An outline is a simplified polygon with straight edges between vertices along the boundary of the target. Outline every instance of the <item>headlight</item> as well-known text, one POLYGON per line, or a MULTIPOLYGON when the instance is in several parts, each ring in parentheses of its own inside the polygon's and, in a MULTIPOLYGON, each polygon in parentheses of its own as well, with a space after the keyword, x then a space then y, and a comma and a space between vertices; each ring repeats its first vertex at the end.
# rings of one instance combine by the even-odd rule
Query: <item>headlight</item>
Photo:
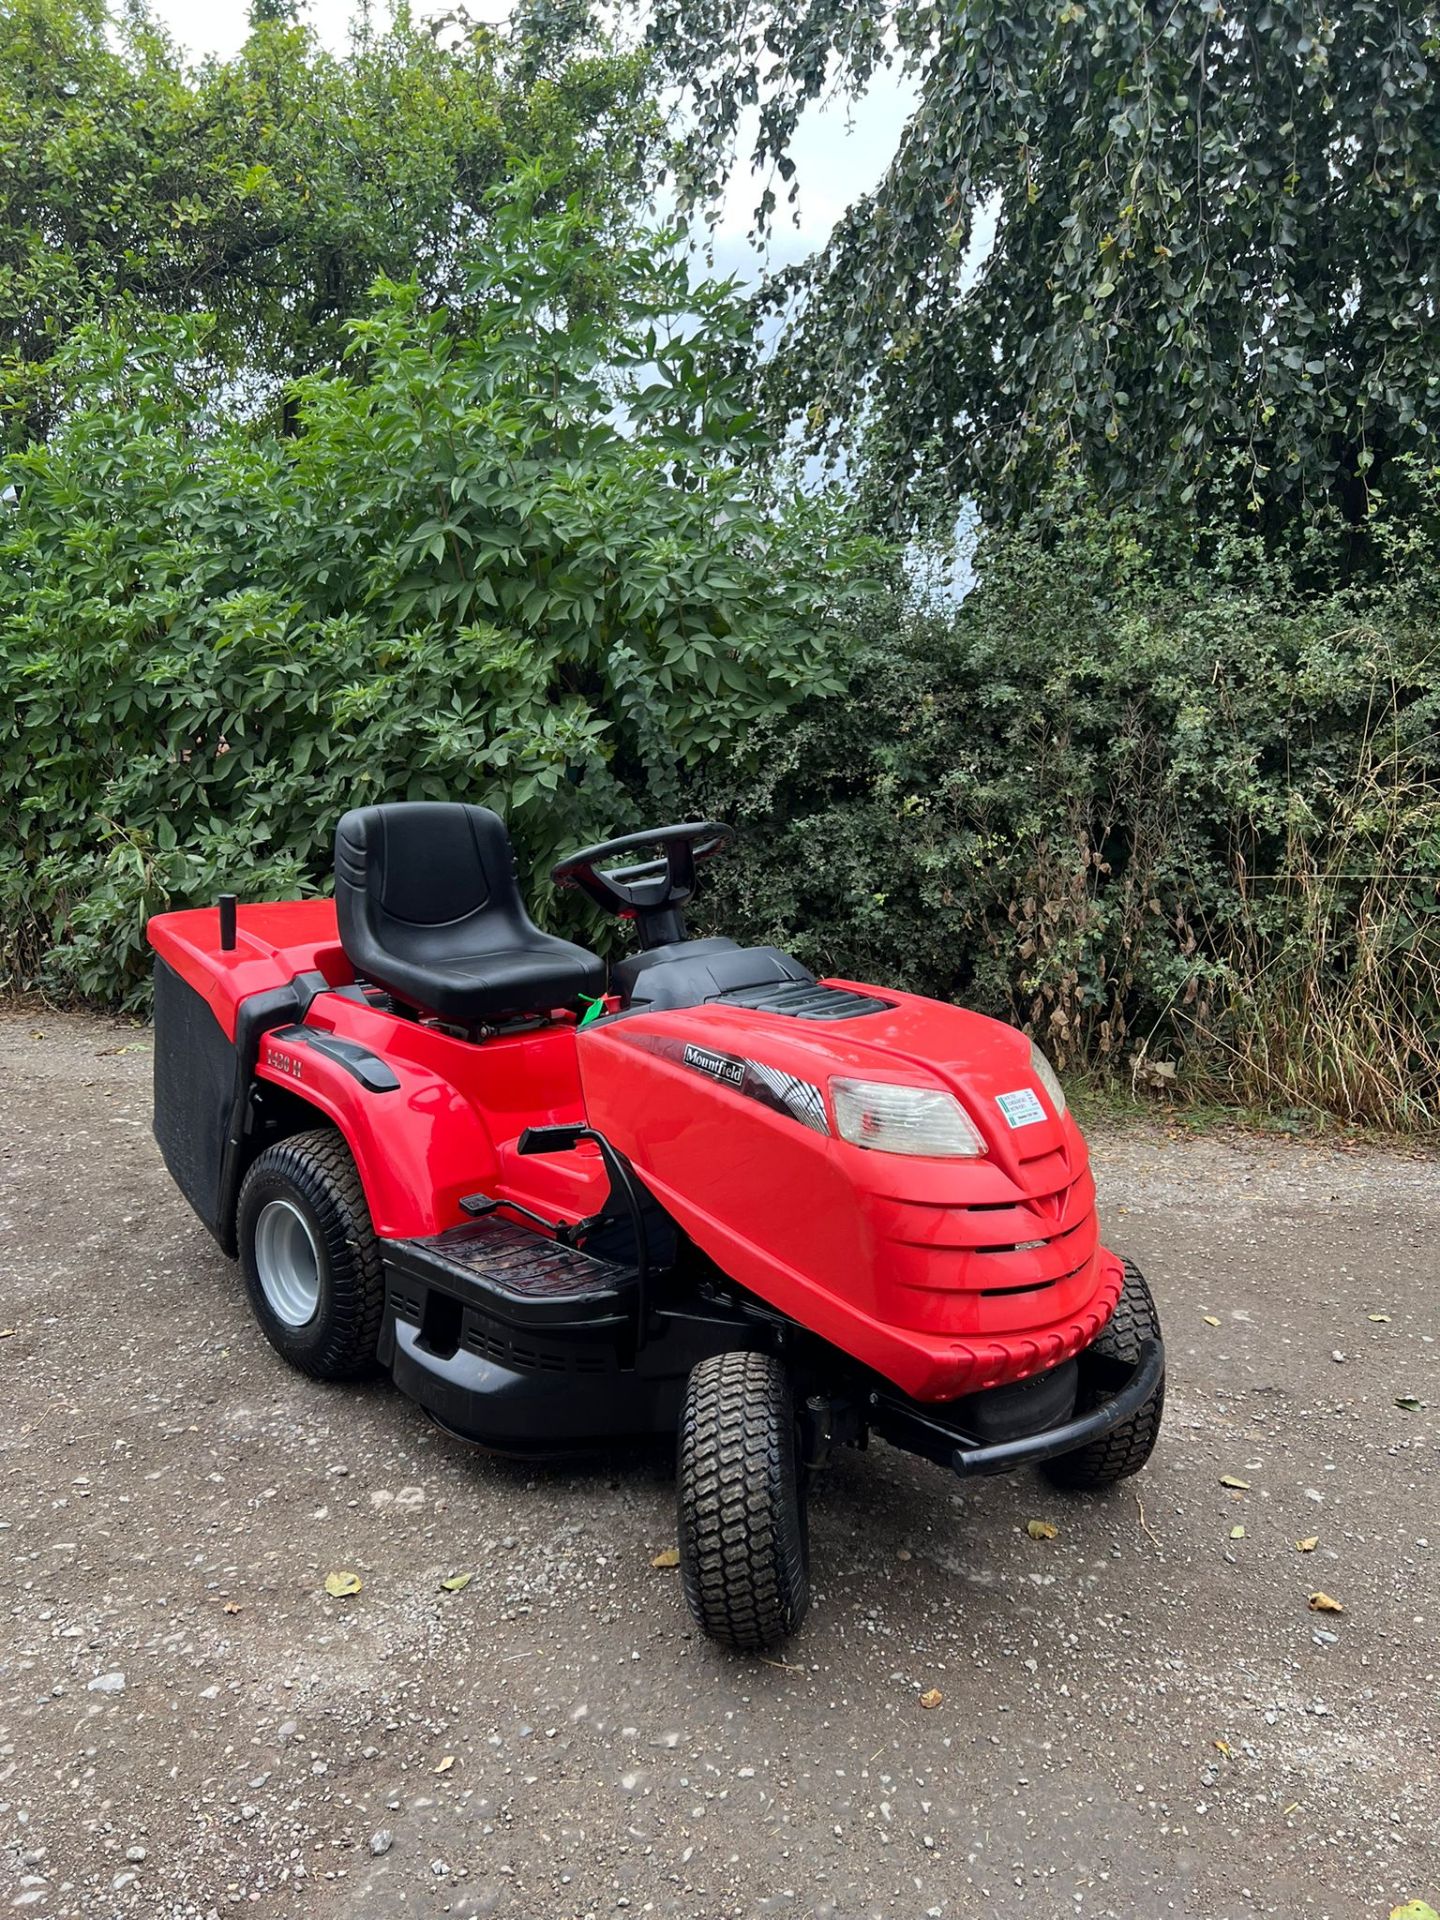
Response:
POLYGON ((1032 1041, 1030 1059, 1031 1070, 1049 1096, 1058 1118, 1063 1117, 1067 1110, 1066 1098, 1058 1077, 1047 1058, 1032 1041))
POLYGON ((838 1078, 830 1083, 837 1131, 841 1137, 858 1146, 891 1153, 938 1157, 977 1156, 986 1153, 984 1140, 958 1100, 945 1090, 838 1078))

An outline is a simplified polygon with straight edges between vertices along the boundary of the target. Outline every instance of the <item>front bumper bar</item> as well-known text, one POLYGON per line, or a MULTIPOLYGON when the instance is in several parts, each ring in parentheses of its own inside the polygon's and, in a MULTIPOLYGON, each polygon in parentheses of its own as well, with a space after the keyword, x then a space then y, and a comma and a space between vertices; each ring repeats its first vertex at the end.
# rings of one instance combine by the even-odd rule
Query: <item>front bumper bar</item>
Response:
POLYGON ((1166 1370, 1163 1344, 1157 1337, 1142 1340, 1133 1368, 1116 1368, 1115 1386, 1106 1399, 1087 1413, 1027 1435, 996 1442, 984 1442, 921 1411, 914 1402, 872 1401, 872 1419, 888 1440, 951 1468, 959 1476, 967 1479, 1003 1473, 1058 1457, 1094 1442, 1141 1411, 1161 1388, 1166 1370))

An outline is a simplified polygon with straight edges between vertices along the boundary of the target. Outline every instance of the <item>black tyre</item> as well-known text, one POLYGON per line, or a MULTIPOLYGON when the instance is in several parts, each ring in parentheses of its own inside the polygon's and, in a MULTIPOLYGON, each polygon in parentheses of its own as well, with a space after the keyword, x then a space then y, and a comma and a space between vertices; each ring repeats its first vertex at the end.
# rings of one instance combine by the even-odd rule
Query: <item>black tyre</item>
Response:
POLYGON ((373 1372, 384 1301, 384 1284, 378 1247, 358 1173, 343 1139, 331 1129, 320 1129, 291 1137, 266 1149, 249 1168, 241 1188, 237 1219, 239 1258, 252 1309, 270 1344, 292 1365, 319 1380, 337 1381, 361 1378, 373 1372))
MULTIPOLYGON (((1079 1490, 1101 1489, 1136 1473, 1146 1464, 1158 1439, 1163 1413, 1165 1390, 1163 1379, 1154 1397, 1139 1412, 1091 1444, 1046 1463, 1042 1471, 1057 1486, 1079 1490)), ((1086 1360, 1089 1355, 1133 1365, 1143 1339, 1160 1336, 1159 1318, 1148 1285, 1136 1265, 1126 1260, 1124 1286, 1114 1314, 1095 1342, 1080 1357, 1081 1383, 1076 1406, 1077 1415, 1090 1411, 1103 1397, 1103 1387, 1086 1383, 1086 1360)))
POLYGON ((690 1374, 679 1436, 678 1477, 678 1535, 681 1573, 687 1602, 696 1622, 709 1637, 739 1652, 758 1651, 796 1631, 809 1605, 807 1530, 794 1401, 784 1366, 770 1354, 731 1351, 702 1361, 690 1374))

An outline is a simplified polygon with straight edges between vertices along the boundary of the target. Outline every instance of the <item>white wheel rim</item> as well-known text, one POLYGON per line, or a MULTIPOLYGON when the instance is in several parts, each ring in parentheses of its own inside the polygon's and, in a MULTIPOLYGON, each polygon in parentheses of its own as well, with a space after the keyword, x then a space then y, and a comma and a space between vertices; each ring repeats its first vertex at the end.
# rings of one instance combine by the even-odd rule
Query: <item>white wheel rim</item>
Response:
POLYGON ((257 1274, 266 1303, 275 1317, 288 1327, 300 1328, 312 1321, 318 1309, 320 1288, 320 1258, 311 1227, 299 1209, 288 1200, 274 1199, 261 1208, 254 1230, 254 1255, 257 1274))

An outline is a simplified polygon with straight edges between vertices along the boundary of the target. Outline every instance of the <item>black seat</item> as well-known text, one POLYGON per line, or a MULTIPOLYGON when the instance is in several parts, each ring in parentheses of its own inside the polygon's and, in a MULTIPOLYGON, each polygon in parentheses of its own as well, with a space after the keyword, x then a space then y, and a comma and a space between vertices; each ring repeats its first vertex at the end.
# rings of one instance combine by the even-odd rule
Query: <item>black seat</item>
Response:
POLYGON ((341 943, 356 972, 411 1006, 465 1026, 554 1009, 603 988, 604 962, 578 946, 539 931, 528 918, 519 892, 513 851, 502 819, 488 809, 464 804, 419 802, 376 805, 346 812, 336 833, 335 890, 341 943))

